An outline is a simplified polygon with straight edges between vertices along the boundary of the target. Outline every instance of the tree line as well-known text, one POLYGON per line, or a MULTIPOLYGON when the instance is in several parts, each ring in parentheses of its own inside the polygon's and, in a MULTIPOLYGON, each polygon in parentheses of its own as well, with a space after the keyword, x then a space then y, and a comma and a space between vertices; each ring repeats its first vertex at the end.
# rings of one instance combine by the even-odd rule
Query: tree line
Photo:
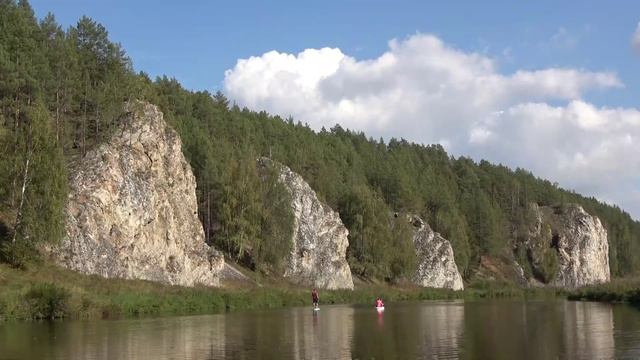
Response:
POLYGON ((177 80, 165 76, 154 79, 134 71, 130 60, 120 45, 110 40, 106 28, 85 16, 69 29, 62 29, 51 14, 37 20, 27 1, 0 0, 0 169, 0 253, 3 260, 18 265, 37 257, 37 243, 58 241, 63 234, 65 200, 68 192, 67 175, 70 164, 81 162, 85 153, 109 138, 120 117, 124 100, 141 99, 158 105, 183 140, 183 150, 196 175, 199 216, 204 228, 207 242, 224 251, 229 258, 266 273, 280 273, 290 248, 292 220, 288 194, 274 174, 258 167, 255 159, 265 155, 286 165, 304 177, 323 200, 339 213, 349 232, 348 260, 353 272, 364 277, 394 281, 409 277, 417 264, 411 238, 411 225, 396 214, 418 214, 453 244, 457 264, 464 278, 471 279, 483 256, 526 262, 526 255, 515 250, 531 225, 530 203, 560 207, 568 203, 579 203, 590 213, 599 216, 609 233, 611 274, 618 277, 640 273, 640 223, 618 208, 561 188, 527 171, 450 155, 439 145, 424 146, 399 139, 374 139, 338 126, 315 132, 303 123, 232 105, 224 94, 185 90, 177 80))

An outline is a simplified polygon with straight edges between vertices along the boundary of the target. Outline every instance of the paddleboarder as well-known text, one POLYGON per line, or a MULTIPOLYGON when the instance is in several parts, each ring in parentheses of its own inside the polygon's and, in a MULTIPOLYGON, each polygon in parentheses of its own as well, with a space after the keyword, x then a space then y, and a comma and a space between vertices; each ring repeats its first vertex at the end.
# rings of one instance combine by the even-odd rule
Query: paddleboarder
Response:
POLYGON ((311 293, 312 297, 312 300, 314 309, 318 309, 319 307, 319 296, 317 290, 314 288, 311 293))

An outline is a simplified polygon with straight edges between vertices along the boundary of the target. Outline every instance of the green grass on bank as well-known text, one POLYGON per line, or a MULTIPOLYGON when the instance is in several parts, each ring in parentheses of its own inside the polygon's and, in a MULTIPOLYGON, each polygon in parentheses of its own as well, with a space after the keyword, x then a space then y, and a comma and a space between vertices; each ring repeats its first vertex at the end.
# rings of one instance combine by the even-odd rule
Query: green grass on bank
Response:
POLYGON ((635 305, 640 305, 640 278, 636 277, 637 278, 619 279, 615 279, 609 283, 583 287, 572 292, 568 295, 568 299, 573 300, 595 301, 610 302, 624 302, 631 303, 635 305))
MULTIPOLYGON (((170 315, 205 314, 257 309, 267 309, 309 305, 309 289, 291 286, 284 283, 277 283, 266 286, 237 287, 221 289, 201 287, 192 288, 163 285, 147 281, 107 279, 96 276, 88 276, 50 265, 33 265, 25 270, 18 270, 0 264, 0 320, 23 320, 57 318, 87 319, 135 317, 170 315)), ((498 282, 475 282, 465 291, 423 288, 412 286, 396 286, 368 284, 357 285, 355 290, 321 291, 322 304, 338 304, 342 303, 365 304, 371 303, 378 295, 387 301, 432 300, 466 298, 552 298, 566 295, 563 291, 555 289, 525 289, 498 282)))

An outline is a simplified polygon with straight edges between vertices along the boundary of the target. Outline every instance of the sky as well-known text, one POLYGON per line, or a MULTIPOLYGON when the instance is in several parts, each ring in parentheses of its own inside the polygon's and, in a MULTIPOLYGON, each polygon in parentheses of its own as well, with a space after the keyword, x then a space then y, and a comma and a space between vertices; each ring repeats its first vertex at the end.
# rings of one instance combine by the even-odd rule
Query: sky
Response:
POLYGON ((188 89, 222 91, 239 105, 299 120, 317 129, 339 125, 378 138, 402 138, 424 144, 440 143, 452 154, 526 169, 559 185, 619 206, 640 220, 640 74, 640 2, 634 1, 518 1, 390 1, 386 0, 298 1, 136 1, 40 0, 31 2, 39 18, 51 11, 64 27, 72 25, 84 14, 105 25, 112 40, 121 43, 134 63, 135 69, 156 76, 165 74, 176 78, 188 89))

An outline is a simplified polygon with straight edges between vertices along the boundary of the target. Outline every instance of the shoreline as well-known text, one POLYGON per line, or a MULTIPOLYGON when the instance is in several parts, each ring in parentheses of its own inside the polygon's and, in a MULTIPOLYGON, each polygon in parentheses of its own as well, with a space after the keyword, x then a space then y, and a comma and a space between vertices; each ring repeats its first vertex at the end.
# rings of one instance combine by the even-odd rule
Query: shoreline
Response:
MULTIPOLYGON (((173 286, 138 280, 107 279, 94 275, 85 275, 51 265, 41 264, 31 266, 25 270, 12 269, 5 265, 0 265, 0 321, 26 321, 44 319, 128 319, 170 316, 214 314, 261 309, 273 309, 310 305, 310 289, 274 282, 262 286, 218 288, 173 286)), ((523 288, 504 283, 487 281, 474 283, 471 287, 461 291, 382 284, 358 284, 354 290, 322 290, 319 295, 323 305, 343 304, 369 304, 378 296, 390 302, 407 301, 497 298, 518 298, 535 299, 564 298, 570 300, 640 303, 640 289, 636 280, 615 280, 611 283, 571 291, 554 288, 523 288)))

